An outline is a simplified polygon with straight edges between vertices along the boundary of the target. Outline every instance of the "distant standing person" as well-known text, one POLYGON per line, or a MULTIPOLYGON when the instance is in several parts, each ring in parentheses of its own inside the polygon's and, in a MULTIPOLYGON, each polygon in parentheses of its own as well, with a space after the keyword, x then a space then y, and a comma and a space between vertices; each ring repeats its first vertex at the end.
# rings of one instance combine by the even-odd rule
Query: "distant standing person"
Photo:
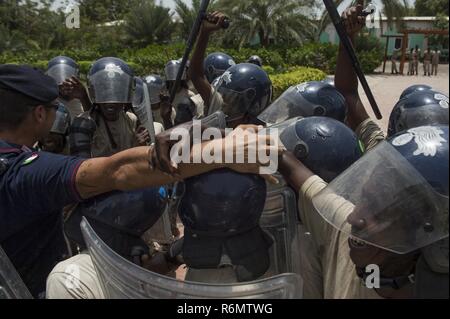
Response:
POLYGON ((429 47, 424 53, 424 59, 423 63, 424 71, 424 76, 431 76, 431 72, 430 68, 431 62, 431 52, 429 47))
POLYGON ((440 60, 440 51, 438 51, 437 49, 433 51, 431 60, 432 62, 432 67, 431 74, 437 76, 439 62, 440 60))
POLYGON ((415 74, 417 77, 418 73, 419 60, 420 54, 420 50, 417 44, 413 53, 413 75, 415 74))
POLYGON ((394 50, 391 57, 391 74, 397 74, 399 73, 397 67, 398 52, 395 48, 394 50))
POLYGON ((408 75, 414 75, 414 59, 413 61, 414 50, 412 47, 408 56, 408 75))

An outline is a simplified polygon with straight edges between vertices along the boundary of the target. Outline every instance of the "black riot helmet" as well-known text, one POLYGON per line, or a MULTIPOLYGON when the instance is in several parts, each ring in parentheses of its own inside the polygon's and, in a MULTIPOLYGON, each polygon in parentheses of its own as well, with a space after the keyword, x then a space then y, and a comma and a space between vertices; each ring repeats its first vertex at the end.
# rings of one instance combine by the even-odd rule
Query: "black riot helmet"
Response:
POLYGON ((204 62, 205 75, 210 84, 217 78, 221 76, 226 70, 232 66, 236 65, 236 64, 232 57, 224 53, 216 52, 217 53, 212 53, 207 56, 204 62))
POLYGON ((262 58, 258 57, 260 56, 254 55, 250 57, 247 61, 249 63, 255 64, 256 65, 260 67, 264 66, 263 65, 263 61, 262 58))
POLYGON ((273 242, 259 226, 259 220, 263 212, 266 199, 266 184, 263 178, 257 175, 236 173, 228 169, 221 169, 187 179, 185 183, 185 192, 182 199, 179 211, 181 219, 185 227, 185 232, 183 248, 183 258, 188 266, 197 269, 216 268, 220 266, 222 255, 227 255, 234 267, 238 281, 245 281, 257 279, 266 272, 270 265, 269 248, 273 242))
POLYGON ((345 99, 342 95, 336 88, 329 84, 324 82, 312 81, 291 87, 287 90, 262 113, 257 118, 268 125, 280 123, 286 120, 300 116, 304 117, 317 116, 323 116, 333 118, 344 123, 347 109, 345 99))
POLYGON ((400 98, 401 99, 412 93, 416 92, 417 91, 425 91, 430 90, 433 88, 429 86, 424 84, 420 84, 418 85, 413 85, 404 90, 401 95, 400 98))
POLYGON ((209 106, 208 115, 220 110, 224 112, 229 118, 234 118, 248 114, 254 120, 269 105, 272 97, 272 84, 266 72, 261 68, 253 64, 247 63, 242 63, 231 67, 220 77, 213 82, 214 94, 212 97, 212 105, 209 106), (216 99, 219 103, 214 102, 216 99))
POLYGON ((122 192, 114 192, 94 197, 80 203, 65 224, 67 236, 76 243, 84 248, 84 242, 80 228, 80 224, 82 217, 86 217, 99 235, 110 247, 123 256, 130 257, 134 246, 146 246, 140 238, 146 231, 152 227, 165 211, 167 204, 167 192, 165 187, 155 187, 138 190, 122 192))
POLYGON ((433 90, 430 89, 426 90, 418 90, 405 96, 395 106, 390 116, 388 131, 388 136, 391 136, 395 134, 411 128, 428 125, 438 125, 436 124, 448 125, 449 121, 449 100, 448 96, 433 90))
POLYGON ((64 56, 57 56, 49 61, 48 64, 46 74, 51 77, 56 81, 58 85, 62 84, 65 81, 73 76, 79 77, 79 66, 72 58, 64 56))
POLYGON ((290 151, 313 172, 326 181, 329 182, 348 168, 362 156, 363 152, 363 146, 353 131, 345 125, 337 120, 325 117, 310 117, 291 120, 287 127, 282 129, 280 136, 280 140, 286 148, 290 151))
POLYGON ((97 104, 112 103, 131 104, 133 95, 134 83, 134 73, 130 66, 121 59, 113 57, 105 57, 94 62, 89 71, 88 76, 88 85, 89 93, 93 103, 97 104))

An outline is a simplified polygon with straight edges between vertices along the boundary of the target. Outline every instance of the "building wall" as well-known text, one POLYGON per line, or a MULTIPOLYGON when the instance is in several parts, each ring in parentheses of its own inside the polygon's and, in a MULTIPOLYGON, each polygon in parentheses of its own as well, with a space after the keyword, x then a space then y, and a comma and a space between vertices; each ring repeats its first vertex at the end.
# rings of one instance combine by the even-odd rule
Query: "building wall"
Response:
MULTIPOLYGON (((410 17, 406 19, 406 29, 433 29, 434 19, 433 17, 422 17, 418 18, 410 17)), ((426 36, 421 34, 409 34, 408 49, 414 48, 417 44, 422 51, 427 48, 428 42, 426 36)), ((384 46, 386 42, 386 38, 381 37, 382 33, 388 35, 397 35, 398 33, 395 27, 389 28, 387 21, 382 21, 382 28, 373 29, 372 34, 373 34, 380 39, 380 41, 384 46)), ((334 26, 330 24, 321 35, 320 40, 321 43, 325 43, 329 42, 337 44, 339 43, 339 39, 335 30, 334 26)), ((390 56, 394 50, 396 41, 395 42, 395 38, 390 38, 388 48, 388 55, 390 56)), ((399 37, 398 46, 401 50, 401 42, 403 38, 399 37)))

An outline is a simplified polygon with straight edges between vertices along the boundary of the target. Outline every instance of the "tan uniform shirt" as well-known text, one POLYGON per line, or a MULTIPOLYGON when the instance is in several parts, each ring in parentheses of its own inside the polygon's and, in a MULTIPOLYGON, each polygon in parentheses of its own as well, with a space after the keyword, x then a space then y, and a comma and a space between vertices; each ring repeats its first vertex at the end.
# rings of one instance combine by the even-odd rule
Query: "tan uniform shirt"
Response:
POLYGON ((199 117, 203 116, 204 108, 204 102, 200 95, 186 89, 181 89, 176 95, 172 104, 174 106, 175 106, 182 103, 186 100, 188 99, 193 102, 196 108, 195 113, 195 117, 199 117))
MULTIPOLYGON (((298 209, 306 229, 310 232, 319 254, 320 264, 315 266, 319 268, 315 272, 311 270, 313 274, 320 272, 322 276, 314 276, 316 283, 310 283, 313 292, 316 285, 315 291, 317 295, 323 292, 323 297, 327 299, 377 299, 381 298, 374 290, 366 288, 359 277, 357 276, 355 266, 350 258, 350 250, 348 244, 348 235, 340 232, 324 220, 321 215, 317 212, 312 203, 312 198, 328 185, 319 176, 313 176, 307 180, 299 191, 298 209), (319 282, 321 277, 323 282, 319 282)), ((368 151, 384 139, 384 134, 376 123, 370 120, 366 120, 357 128, 356 132, 368 151)), ((350 203, 337 196, 333 198, 330 195, 329 204, 337 210, 343 209, 347 210, 353 208, 350 203)))
MULTIPOLYGON (((105 125, 105 120, 101 117, 100 117, 92 142, 91 151, 92 157, 108 157, 121 151, 138 146, 138 142, 135 134, 137 126, 137 118, 133 113, 127 112, 121 112, 117 121, 112 122, 108 121, 108 126, 112 136, 118 148, 113 148, 105 125)), ((88 111, 80 116, 89 116, 88 111)))
POLYGON ((432 63, 433 65, 437 65, 439 64, 440 56, 440 51, 434 51, 432 55, 432 63))

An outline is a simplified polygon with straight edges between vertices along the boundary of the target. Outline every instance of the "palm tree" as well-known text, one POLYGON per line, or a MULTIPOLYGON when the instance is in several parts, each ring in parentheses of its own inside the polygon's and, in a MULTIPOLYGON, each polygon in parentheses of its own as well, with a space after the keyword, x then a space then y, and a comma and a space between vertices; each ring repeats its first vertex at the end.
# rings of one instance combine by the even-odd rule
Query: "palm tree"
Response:
POLYGON ((172 20, 173 15, 170 11, 170 9, 155 4, 155 0, 145 0, 140 2, 134 7, 131 10, 125 19, 125 30, 128 36, 137 46, 144 47, 149 44, 158 43, 165 43, 169 41, 174 30, 175 26, 172 20))
POLYGON ((268 47, 272 41, 273 43, 287 42, 301 44, 312 36, 313 22, 308 15, 310 12, 315 0, 305 0, 301 1, 295 0, 250 0, 246 1, 236 0, 219 0, 217 7, 229 14, 232 22, 230 29, 225 35, 225 39, 231 42, 237 42, 238 46, 241 47, 258 37, 262 46, 268 47))
MULTIPOLYGON (((364 1, 367 3, 374 2, 382 7, 382 10, 379 10, 379 14, 380 22, 383 15, 387 18, 388 26, 391 27, 395 25, 399 31, 403 28, 403 22, 402 18, 407 15, 410 11, 409 5, 407 0, 380 0, 376 1, 364 1)), ((316 35, 315 37, 317 41, 322 33, 331 22, 327 11, 325 9, 317 23, 316 28, 316 35)), ((336 0, 335 3, 337 7, 338 7, 347 3, 353 3, 353 1, 349 2, 348 0, 336 0)), ((382 22, 381 25, 381 34, 385 33, 384 32, 382 22)))
MULTIPOLYGON (((401 31, 405 27, 404 22, 402 18, 406 16, 410 11, 409 5, 407 0, 380 0, 383 8, 380 12, 379 17, 380 15, 380 21, 383 14, 387 19, 387 23, 389 27, 396 26, 397 31, 401 31)), ((381 23, 381 34, 384 34, 383 23, 381 23)))
MULTIPOLYGON (((191 29, 194 23, 200 9, 201 0, 193 0, 191 7, 187 5, 185 0, 175 0, 175 11, 178 16, 180 20, 180 33, 182 38, 186 40, 188 39, 191 29)), ((209 5, 208 10, 213 11, 217 0, 212 0, 209 5)))

